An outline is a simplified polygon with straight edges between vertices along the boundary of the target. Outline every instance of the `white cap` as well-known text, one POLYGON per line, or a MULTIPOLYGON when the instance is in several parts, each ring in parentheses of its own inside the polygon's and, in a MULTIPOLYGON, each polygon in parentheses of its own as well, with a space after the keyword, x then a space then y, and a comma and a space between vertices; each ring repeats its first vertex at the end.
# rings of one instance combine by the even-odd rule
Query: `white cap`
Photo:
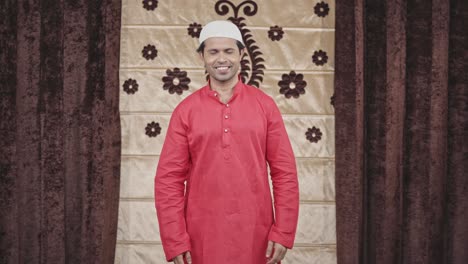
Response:
POLYGON ((229 21, 223 20, 219 20, 210 22, 203 27, 200 33, 199 39, 199 43, 202 44, 206 39, 214 37, 222 37, 234 39, 241 42, 243 44, 242 36, 240 31, 238 27, 233 23, 229 21))

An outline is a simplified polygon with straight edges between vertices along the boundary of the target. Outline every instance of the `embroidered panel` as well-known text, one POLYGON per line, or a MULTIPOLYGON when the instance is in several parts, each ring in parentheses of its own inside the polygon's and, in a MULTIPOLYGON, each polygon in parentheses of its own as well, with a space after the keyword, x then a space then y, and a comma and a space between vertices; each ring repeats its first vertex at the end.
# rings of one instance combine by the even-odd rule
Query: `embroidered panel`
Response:
POLYGON ((241 76, 246 83, 259 87, 274 99, 281 111, 296 156, 300 189, 301 208, 295 247, 287 255, 283 263, 308 263, 336 264, 334 163, 335 151, 335 123, 333 102, 335 1, 302 0, 290 2, 280 0, 260 1, 212 0, 174 1, 142 0, 123 0, 120 66, 120 103, 122 134, 122 154, 120 202, 116 263, 126 264, 141 263, 166 263, 160 242, 158 226, 153 200, 153 180, 161 149, 165 138, 170 115, 177 104, 206 83, 206 73, 196 51, 199 35, 203 25, 212 20, 231 20, 240 28, 248 51, 241 62, 241 76))

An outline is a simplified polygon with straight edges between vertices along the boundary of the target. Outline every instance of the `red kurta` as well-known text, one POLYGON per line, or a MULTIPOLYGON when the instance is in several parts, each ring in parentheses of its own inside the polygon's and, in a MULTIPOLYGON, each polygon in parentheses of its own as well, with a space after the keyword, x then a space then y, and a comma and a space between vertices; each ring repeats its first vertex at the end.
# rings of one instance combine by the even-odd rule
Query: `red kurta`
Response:
POLYGON ((239 81, 234 89, 233 96, 227 104, 222 103, 215 92, 206 86, 193 93, 181 102, 173 112, 160 158, 155 179, 155 199, 161 237, 165 253, 168 261, 185 251, 191 251, 193 264, 231 263, 240 264, 253 264, 266 263, 265 255, 268 239, 292 249, 297 225, 299 201, 297 174, 294 155, 287 135, 281 115, 273 99, 257 88, 246 85, 239 81), (273 185, 275 216, 274 216, 267 172, 267 162, 269 166, 273 185), (187 184, 186 194, 184 184, 185 180, 187 184))

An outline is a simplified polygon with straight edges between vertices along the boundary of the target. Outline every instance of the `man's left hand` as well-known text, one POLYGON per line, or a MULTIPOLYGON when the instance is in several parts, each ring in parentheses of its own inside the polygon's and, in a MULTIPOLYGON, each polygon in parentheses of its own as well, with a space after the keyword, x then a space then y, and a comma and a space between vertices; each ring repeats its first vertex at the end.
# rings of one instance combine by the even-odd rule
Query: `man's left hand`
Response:
POLYGON ((280 244, 269 240, 267 248, 266 255, 268 261, 267 264, 274 264, 278 263, 282 260, 283 260, 286 254, 287 250, 287 248, 280 244))

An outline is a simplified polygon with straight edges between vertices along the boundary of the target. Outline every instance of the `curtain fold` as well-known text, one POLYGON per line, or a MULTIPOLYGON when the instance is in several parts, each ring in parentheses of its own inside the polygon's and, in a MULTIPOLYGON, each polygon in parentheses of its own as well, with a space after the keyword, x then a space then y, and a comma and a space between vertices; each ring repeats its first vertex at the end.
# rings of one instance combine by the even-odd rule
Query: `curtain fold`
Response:
POLYGON ((0 80, 2 84, 0 103, 1 116, 0 161, 1 184, 0 249, 0 263, 113 263, 116 237, 119 192, 120 162, 119 82, 118 78, 121 0, 95 1, 16 1, 8 0, 1 3, 1 71, 0 80))
POLYGON ((337 0, 336 41, 336 170, 337 230, 337 253, 338 263, 468 263, 468 227, 465 223, 468 218, 468 202, 465 198, 468 188, 467 166, 468 162, 468 86, 468 33, 463 28, 468 18, 468 2, 459 0, 408 1, 349 1, 337 0))

